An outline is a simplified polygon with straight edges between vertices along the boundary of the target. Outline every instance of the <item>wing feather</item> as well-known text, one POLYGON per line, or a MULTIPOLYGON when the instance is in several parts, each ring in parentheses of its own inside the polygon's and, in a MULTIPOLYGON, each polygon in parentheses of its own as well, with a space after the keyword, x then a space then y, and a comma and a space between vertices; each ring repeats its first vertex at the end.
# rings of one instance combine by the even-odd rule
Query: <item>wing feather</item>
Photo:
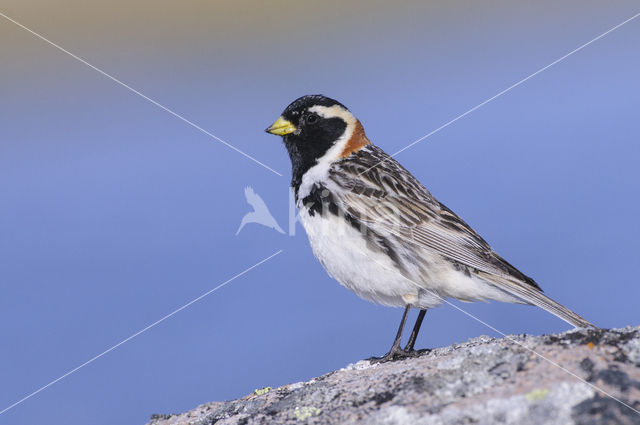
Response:
POLYGON ((452 211, 435 199, 424 186, 396 161, 374 145, 369 145, 333 166, 328 175, 342 189, 336 200, 345 211, 379 232, 386 232, 395 236, 404 243, 430 250, 453 262, 467 266, 477 276, 489 283, 527 302, 541 307, 575 326, 585 327, 593 325, 575 313, 547 297, 535 281, 518 270, 492 250, 488 243, 482 238, 465 222, 452 211))

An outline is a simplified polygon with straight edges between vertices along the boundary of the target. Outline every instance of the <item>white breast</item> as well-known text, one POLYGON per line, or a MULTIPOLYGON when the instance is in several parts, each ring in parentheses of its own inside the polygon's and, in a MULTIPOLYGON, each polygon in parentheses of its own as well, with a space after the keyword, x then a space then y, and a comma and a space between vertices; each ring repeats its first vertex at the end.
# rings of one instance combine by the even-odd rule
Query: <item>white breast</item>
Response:
POLYGON ((301 208, 300 217, 309 239, 312 250, 329 275, 364 299, 388 306, 404 306, 408 304, 420 308, 430 308, 440 305, 446 298, 451 297, 464 301, 485 300, 492 299, 507 302, 522 302, 478 278, 458 271, 442 258, 427 251, 420 251, 424 264, 428 264, 429 272, 406 277, 400 271, 392 259, 383 252, 369 248, 364 236, 342 217, 325 213, 322 217, 318 214, 311 216, 306 208, 301 208))
POLYGON ((404 277, 397 271, 393 262, 387 255, 381 252, 374 251, 367 247, 366 240, 361 233, 352 227, 343 217, 325 213, 322 217, 318 214, 311 216, 306 208, 301 208, 300 217, 309 239, 313 252, 329 274, 344 286, 353 291, 362 298, 385 305, 394 306, 403 306, 417 299, 420 288, 404 277))

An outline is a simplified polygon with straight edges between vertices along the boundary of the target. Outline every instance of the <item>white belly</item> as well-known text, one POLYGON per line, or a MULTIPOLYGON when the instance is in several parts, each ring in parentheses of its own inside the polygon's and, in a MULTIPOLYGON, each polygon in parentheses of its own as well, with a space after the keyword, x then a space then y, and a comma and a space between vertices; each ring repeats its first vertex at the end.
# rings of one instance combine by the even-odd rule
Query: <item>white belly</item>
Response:
POLYGON ((406 278, 394 262, 386 253, 369 248, 364 236, 342 217, 331 214, 319 215, 311 215, 303 207, 300 211, 300 218, 308 236, 313 252, 331 277, 366 300, 389 306, 405 306, 409 304, 418 308, 431 308, 441 304, 445 298, 450 297, 465 301, 484 300, 491 299, 509 302, 522 302, 474 276, 470 276, 457 270, 448 261, 421 249, 421 263, 428 264, 427 271, 405 270, 406 278))
MULTIPOLYGON (((367 245, 366 239, 342 217, 328 214, 322 217, 317 214, 311 216, 304 208, 300 213, 300 217, 309 239, 313 251, 330 276, 362 298, 388 306, 404 306, 408 304, 418 304, 419 295, 422 291, 419 285, 406 278, 400 273, 392 260, 383 252, 371 250, 367 245)), ((437 297, 431 296, 427 307, 435 306, 443 302, 437 297)))

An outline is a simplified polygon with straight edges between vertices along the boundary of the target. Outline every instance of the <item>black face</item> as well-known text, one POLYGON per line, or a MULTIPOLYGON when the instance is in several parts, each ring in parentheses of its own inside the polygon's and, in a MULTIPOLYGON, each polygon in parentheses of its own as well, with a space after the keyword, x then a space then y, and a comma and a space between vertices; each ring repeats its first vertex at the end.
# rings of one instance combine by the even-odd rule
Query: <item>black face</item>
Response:
POLYGON ((347 124, 342 118, 324 118, 308 110, 317 105, 328 107, 338 105, 346 109, 343 105, 336 101, 321 95, 309 95, 297 99, 286 108, 282 114, 284 118, 292 123, 297 129, 294 133, 283 136, 283 140, 288 151, 292 164, 292 185, 297 192, 303 174, 316 163, 345 131, 347 124))

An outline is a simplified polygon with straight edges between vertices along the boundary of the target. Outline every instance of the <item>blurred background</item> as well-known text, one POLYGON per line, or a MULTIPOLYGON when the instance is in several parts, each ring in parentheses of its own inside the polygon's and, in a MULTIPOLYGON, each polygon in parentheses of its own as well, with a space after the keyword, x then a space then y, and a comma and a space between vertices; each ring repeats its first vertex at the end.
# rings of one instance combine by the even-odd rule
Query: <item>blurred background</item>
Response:
MULTIPOLYGON (((152 413, 181 412, 208 401, 238 398, 265 386, 274 387, 311 378, 389 350, 402 310, 371 305, 331 280, 313 256, 300 224, 292 236, 250 223, 235 237, 242 216, 251 210, 243 194, 247 185, 262 197, 281 226, 288 231, 290 162, 279 139, 262 132, 295 97, 319 92, 342 101, 361 119, 371 140, 391 154, 640 11, 636 1, 405 1, 401 2, 115 1, 106 2, 1 0, 0 11, 272 167, 278 175, 254 163, 0 16, 0 369, 0 410, 282 248, 283 253, 3 414, 0 424, 49 423, 144 424, 152 413)), ((639 159, 640 19, 633 21, 397 156, 440 200, 463 217, 508 260, 539 282, 547 294, 604 328, 638 325, 639 159)), ((543 333, 564 331, 570 326, 540 309, 495 303, 457 304, 505 333, 543 333)), ((448 305, 428 312, 417 347, 436 347, 494 332, 448 305)))

